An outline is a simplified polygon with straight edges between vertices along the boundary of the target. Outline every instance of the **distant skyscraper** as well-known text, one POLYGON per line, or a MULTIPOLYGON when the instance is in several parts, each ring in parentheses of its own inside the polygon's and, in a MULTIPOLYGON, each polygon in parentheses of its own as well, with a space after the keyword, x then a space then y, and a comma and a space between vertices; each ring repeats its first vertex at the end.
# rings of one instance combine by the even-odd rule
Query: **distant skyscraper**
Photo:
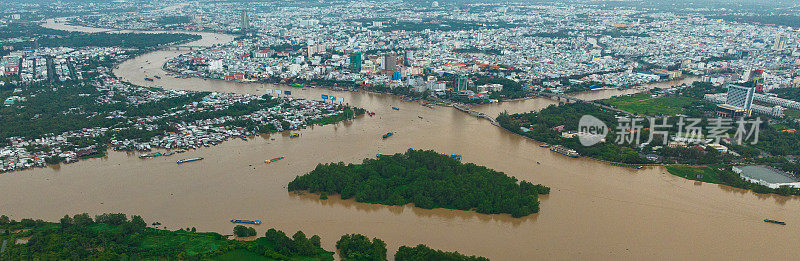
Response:
POLYGON ((244 9, 241 13, 240 22, 240 28, 242 31, 246 31, 249 30, 249 25, 250 25, 248 12, 245 10, 244 9))
POLYGON ((747 87, 735 85, 728 85, 728 91, 726 104, 738 107, 746 110, 748 115, 751 109, 754 96, 755 88, 753 87, 747 87))
POLYGON ((777 35, 776 34, 775 39, 772 49, 776 51, 782 51, 786 49, 787 41, 787 37, 783 35, 777 35))
POLYGON ((355 52, 350 55, 350 67, 351 71, 357 73, 361 71, 361 69, 362 57, 360 52, 355 52))
POLYGON ((392 71, 397 70, 397 58, 395 54, 394 53, 390 53, 388 54, 384 54, 383 59, 384 57, 383 67, 384 65, 384 70, 388 71, 392 71))
POLYGON ((464 91, 468 89, 468 78, 465 76, 459 76, 457 79, 455 87, 455 91, 464 91))

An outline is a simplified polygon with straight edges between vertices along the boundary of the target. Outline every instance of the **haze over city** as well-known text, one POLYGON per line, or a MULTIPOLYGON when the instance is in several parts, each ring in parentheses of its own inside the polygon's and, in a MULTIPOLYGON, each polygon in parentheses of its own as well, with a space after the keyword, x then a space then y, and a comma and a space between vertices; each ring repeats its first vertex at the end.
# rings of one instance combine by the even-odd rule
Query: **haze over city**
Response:
POLYGON ((361 260, 708 259, 712 260, 793 259, 800 253, 793 245, 800 234, 800 161, 800 4, 793 1, 694 0, 662 1, 503 1, 460 0, 288 1, 13 0, 0 3, 0 237, 0 260, 173 259, 232 260, 361 260))

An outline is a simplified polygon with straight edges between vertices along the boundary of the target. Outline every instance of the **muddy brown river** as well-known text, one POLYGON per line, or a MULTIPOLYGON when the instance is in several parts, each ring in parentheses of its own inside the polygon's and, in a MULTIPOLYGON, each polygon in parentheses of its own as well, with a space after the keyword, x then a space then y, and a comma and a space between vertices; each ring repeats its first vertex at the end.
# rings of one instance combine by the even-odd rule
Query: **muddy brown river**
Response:
MULTIPOLYGON (((482 120, 448 107, 429 108, 391 96, 361 92, 356 93, 196 79, 178 79, 167 76, 160 69, 161 63, 181 52, 157 51, 125 62, 114 71, 117 76, 134 83, 174 89, 262 94, 266 88, 291 89, 294 97, 316 99, 322 94, 344 97, 346 103, 377 112, 374 117, 363 116, 352 121, 302 130, 299 138, 290 139, 286 133, 253 138, 248 141, 233 140, 214 147, 191 151, 178 156, 144 159, 122 152, 110 152, 108 157, 48 168, 0 174, 0 211, 16 219, 32 217, 55 221, 65 214, 119 212, 142 215, 148 222, 160 222, 169 229, 195 227, 199 230, 230 234, 234 225, 227 221, 232 218, 259 219, 265 223, 256 227, 260 234, 272 227, 293 233, 297 230, 320 235, 325 249, 332 249, 340 236, 347 233, 360 233, 385 240, 391 255, 401 245, 425 244, 434 248, 487 257, 496 260, 567 259, 792 259, 800 253, 796 245, 800 238, 800 202, 797 197, 762 195, 729 187, 686 180, 669 174, 661 167, 636 170, 611 166, 588 159, 571 159, 538 147, 538 143, 509 133, 482 120), (402 152, 410 147, 462 154, 464 161, 487 166, 518 178, 551 186, 551 194, 541 198, 541 212, 524 218, 513 218, 508 215, 485 215, 464 211, 364 204, 335 198, 321 200, 312 195, 297 195, 287 192, 286 183, 311 170, 320 162, 356 162, 375 155, 402 152), (203 161, 177 165, 175 159, 204 156, 203 161), (786 226, 764 223, 764 217, 786 221, 786 226), (263 160, 285 155, 284 160, 266 166, 263 160), (158 75, 163 78, 150 83, 143 80, 145 76, 158 75), (393 130, 397 134, 383 141, 379 135, 393 130)), ((480 106, 477 110, 496 115, 501 111, 520 112, 540 109, 556 102, 544 99, 528 100, 480 106)), ((228 40, 228 36, 208 34, 204 40, 207 45, 228 40)), ((601 96, 616 95, 602 92, 601 96)))

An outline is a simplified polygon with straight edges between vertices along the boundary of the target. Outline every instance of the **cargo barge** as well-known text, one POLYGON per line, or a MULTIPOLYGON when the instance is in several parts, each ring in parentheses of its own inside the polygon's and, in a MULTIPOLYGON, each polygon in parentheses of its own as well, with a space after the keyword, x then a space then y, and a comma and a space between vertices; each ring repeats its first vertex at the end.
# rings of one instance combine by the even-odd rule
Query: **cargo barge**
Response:
POLYGON ((247 220, 231 219, 231 223, 249 224, 252 224, 257 225, 261 224, 261 221, 259 220, 247 220))
POLYGON ((191 158, 179 160, 178 159, 177 164, 180 164, 190 162, 202 160, 204 159, 202 157, 198 157, 196 158, 191 158))
POLYGON ((268 163, 272 163, 278 161, 285 158, 283 157, 285 156, 280 156, 282 157, 272 158, 274 159, 265 160, 265 163, 270 164, 268 163))
POLYGON ((786 223, 782 221, 773 220, 769 219, 764 219, 764 222, 777 224, 782 225, 786 225, 786 223))

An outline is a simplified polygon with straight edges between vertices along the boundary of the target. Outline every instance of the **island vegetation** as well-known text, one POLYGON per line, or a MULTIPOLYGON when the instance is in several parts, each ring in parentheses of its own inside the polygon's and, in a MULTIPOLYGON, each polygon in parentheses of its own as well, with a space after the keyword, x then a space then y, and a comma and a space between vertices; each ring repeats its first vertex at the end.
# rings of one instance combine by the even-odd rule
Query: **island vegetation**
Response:
MULTIPOLYGON (((321 238, 316 235, 309 237, 302 231, 298 231, 290 237, 282 231, 272 228, 266 231, 265 236, 250 240, 241 240, 229 239, 230 236, 211 232, 197 232, 196 227, 173 230, 154 228, 163 224, 154 221, 150 227, 141 216, 134 215, 129 218, 126 214, 114 213, 98 215, 93 218, 86 213, 71 216, 66 215, 57 222, 49 222, 31 219, 13 220, 4 215, 0 216, 0 243, 3 247, 0 253, 0 260, 324 260, 328 261, 333 260, 333 252, 327 251, 321 247, 321 238)), ((362 234, 345 234, 336 244, 341 260, 387 260, 386 243, 376 238, 371 240, 362 234)), ((483 261, 488 259, 482 257, 468 256, 455 252, 447 252, 436 250, 421 244, 415 247, 401 246, 395 256, 395 260, 403 261, 442 260, 461 261, 483 261)), ((238 225, 234 228, 234 234, 238 237, 252 237, 257 235, 253 227, 238 225)))
MULTIPOLYGON (((146 222, 139 216, 132 216, 129 220, 125 214, 108 214, 98 215, 94 219, 85 213, 72 216, 65 216, 57 224, 40 220, 24 219, 20 221, 11 220, 5 216, 0 217, 0 241, 6 241, 6 250, 0 254, 0 260, 153 260, 170 259, 193 260, 238 260, 243 257, 255 260, 333 260, 333 253, 321 249, 318 236, 307 237, 299 230, 291 239, 280 231, 271 228, 265 236, 252 241, 244 241, 232 240, 222 234, 198 232, 193 228, 180 229, 173 231, 148 227, 146 222)), ((246 236, 256 232, 253 228, 241 227, 234 230, 246 231, 246 236)))
POLYGON ((395 261, 414 261, 429 260, 452 261, 488 261, 488 258, 475 256, 468 256, 455 252, 446 252, 439 250, 432 249, 424 244, 420 244, 415 247, 401 246, 395 254, 395 261))
MULTIPOLYGON (((386 245, 381 239, 375 238, 371 240, 366 236, 359 234, 348 234, 342 236, 336 244, 339 255, 342 260, 369 260, 380 261, 387 260, 387 254, 386 245)), ((420 244, 414 247, 401 246, 394 256, 394 260, 399 261, 427 261, 431 260, 444 261, 488 261, 488 258, 475 256, 467 256, 457 252, 448 252, 432 249, 424 244, 420 244)))
POLYGON ((360 164, 346 164, 342 163, 320 164, 308 174, 296 177, 288 186, 288 191, 308 191, 312 193, 319 193, 324 196, 338 194, 344 199, 354 198, 359 202, 389 205, 403 205, 413 202, 416 207, 429 209, 436 208, 445 208, 463 210, 473 210, 479 213, 490 214, 508 213, 515 217, 523 217, 539 211, 538 194, 549 194, 549 187, 518 180, 503 173, 470 163, 465 164, 448 156, 431 151, 409 149, 405 152, 392 155, 379 155, 377 159, 366 159, 360 164))
POLYGON ((371 240, 366 236, 359 234, 347 234, 342 236, 336 244, 336 247, 342 260, 387 260, 387 254, 386 243, 380 239, 374 238, 371 240))

